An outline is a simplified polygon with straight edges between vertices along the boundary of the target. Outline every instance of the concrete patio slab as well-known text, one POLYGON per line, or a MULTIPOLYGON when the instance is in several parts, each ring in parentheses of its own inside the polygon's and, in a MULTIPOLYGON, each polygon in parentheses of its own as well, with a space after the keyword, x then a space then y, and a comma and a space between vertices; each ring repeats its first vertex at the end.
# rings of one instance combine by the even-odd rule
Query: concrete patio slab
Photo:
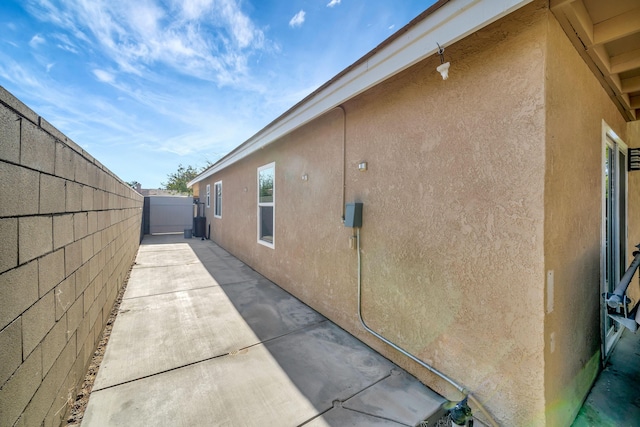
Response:
POLYGON ((332 407, 334 400, 345 400, 391 374, 392 364, 331 323, 324 322, 298 332, 223 356, 100 391, 92 395, 84 423, 91 426, 92 420, 102 420, 100 425, 119 425, 108 422, 114 409, 118 420, 127 419, 129 425, 160 425, 149 420, 158 420, 157 410, 162 412, 161 425, 184 425, 185 420, 190 419, 189 425, 240 425, 253 426, 276 425, 299 425, 332 407), (101 404, 91 406, 95 397, 101 404))
POLYGON ((201 262, 208 268, 214 271, 218 269, 231 268, 249 268, 247 265, 227 252, 223 249, 217 246, 206 245, 207 244, 191 244, 191 246, 201 262))
POLYGON ((245 266, 233 268, 221 268, 217 269, 209 267, 205 263, 205 267, 218 283, 222 285, 238 283, 250 280, 261 279, 265 279, 261 275, 245 265, 245 266))
POLYGON ((377 427, 395 427, 406 426, 406 424, 401 424, 396 422, 346 409, 340 406, 336 406, 327 412, 309 422, 303 425, 306 427, 330 427, 334 426, 349 427, 364 427, 368 426, 377 427))
POLYGON ((133 280, 141 284, 127 292, 126 299, 134 298, 185 290, 196 289, 212 286, 218 286, 219 284, 199 262, 188 264, 178 264, 169 266, 143 267, 137 265, 131 270, 130 281, 133 280))
POLYGON ((343 403, 344 408, 380 417, 384 417, 403 424, 414 426, 436 413, 441 408, 443 401, 442 397, 422 384, 416 381, 415 378, 402 371, 394 369, 390 376, 343 403))
POLYGON ((260 283, 247 283, 234 285, 229 294, 217 285, 201 289, 174 292, 144 297, 123 299, 117 321, 114 325, 111 336, 94 390, 98 390, 121 383, 226 354, 283 335, 314 323, 322 322, 326 319, 264 278, 260 283), (135 354, 135 363, 131 359, 131 354, 135 354))
POLYGON ((233 426, 298 425, 317 414, 318 410, 290 382, 287 376, 264 348, 259 346, 244 354, 223 357, 223 363, 215 359, 206 361, 96 392, 92 393, 82 426, 233 426))
POLYGON ((327 321, 283 337, 266 342, 264 346, 277 361, 292 383, 318 408, 325 410, 331 409, 333 400, 344 401, 390 375, 395 365, 331 322, 327 321))
POLYGON ((161 266, 186 265, 184 264, 198 263, 199 259, 187 243, 173 243, 175 244, 155 245, 150 249, 143 251, 139 251, 136 258, 136 266, 140 267, 161 266), (169 253, 170 257, 167 257, 167 253, 169 253))
POLYGON ((147 236, 140 248, 137 264, 132 274, 84 416, 83 426, 328 426, 384 426, 415 425, 437 411, 445 401, 398 367, 346 332, 209 241, 183 239, 177 236, 147 236))
POLYGON ((271 282, 263 278, 256 281, 252 280, 242 283, 237 283, 221 286, 225 293, 243 319, 262 343, 273 338, 309 325, 318 323, 326 320, 326 318, 271 282))

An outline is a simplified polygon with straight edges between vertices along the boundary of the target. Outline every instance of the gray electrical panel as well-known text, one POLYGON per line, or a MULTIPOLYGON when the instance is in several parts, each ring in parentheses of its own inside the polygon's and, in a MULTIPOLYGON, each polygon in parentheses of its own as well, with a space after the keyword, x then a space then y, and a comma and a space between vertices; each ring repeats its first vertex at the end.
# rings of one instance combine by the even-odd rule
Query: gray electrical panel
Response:
POLYGON ((344 225, 348 227, 356 228, 360 228, 362 225, 362 215, 363 203, 347 203, 345 210, 345 218, 344 225))

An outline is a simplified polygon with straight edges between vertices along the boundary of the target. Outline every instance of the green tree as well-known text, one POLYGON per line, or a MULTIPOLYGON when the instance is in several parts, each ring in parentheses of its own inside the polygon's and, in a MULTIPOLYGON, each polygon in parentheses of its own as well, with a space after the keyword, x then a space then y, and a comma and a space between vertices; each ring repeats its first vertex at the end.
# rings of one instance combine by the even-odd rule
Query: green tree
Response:
POLYGON ((211 166, 211 162, 207 161, 207 164, 203 167, 199 169, 193 166, 189 165, 185 167, 181 164, 179 164, 177 171, 167 175, 168 180, 166 183, 162 183, 165 189, 191 195, 194 191, 192 189, 187 187, 187 184, 199 174, 210 166, 211 166))
POLYGON ((165 183, 162 183, 165 189, 187 194, 192 194, 192 189, 187 187, 187 183, 197 176, 199 172, 196 168, 190 165, 185 167, 181 164, 179 164, 177 171, 172 173, 168 174, 167 179, 169 180, 165 183))

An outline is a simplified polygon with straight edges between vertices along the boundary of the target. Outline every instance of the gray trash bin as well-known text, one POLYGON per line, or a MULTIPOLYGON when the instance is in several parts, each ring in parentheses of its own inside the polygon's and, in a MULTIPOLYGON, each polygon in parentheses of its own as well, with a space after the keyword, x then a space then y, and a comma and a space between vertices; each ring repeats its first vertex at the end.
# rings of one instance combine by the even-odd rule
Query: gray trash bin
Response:
POLYGON ((192 239, 192 229, 184 229, 184 238, 190 239, 191 237, 192 239))

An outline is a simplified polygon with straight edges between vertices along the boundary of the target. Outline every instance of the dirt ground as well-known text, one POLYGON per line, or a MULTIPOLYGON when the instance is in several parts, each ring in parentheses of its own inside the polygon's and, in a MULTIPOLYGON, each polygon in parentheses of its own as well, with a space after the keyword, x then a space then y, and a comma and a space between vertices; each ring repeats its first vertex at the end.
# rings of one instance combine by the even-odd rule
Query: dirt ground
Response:
POLYGON ((127 286, 131 270, 130 269, 125 279, 124 283, 119 292, 104 329, 99 343, 94 353, 84 380, 75 398, 67 412, 66 420, 60 425, 65 426, 80 426, 88 403, 92 388, 105 352, 107 344, 109 340, 112 329, 122 301, 122 298, 127 286))

